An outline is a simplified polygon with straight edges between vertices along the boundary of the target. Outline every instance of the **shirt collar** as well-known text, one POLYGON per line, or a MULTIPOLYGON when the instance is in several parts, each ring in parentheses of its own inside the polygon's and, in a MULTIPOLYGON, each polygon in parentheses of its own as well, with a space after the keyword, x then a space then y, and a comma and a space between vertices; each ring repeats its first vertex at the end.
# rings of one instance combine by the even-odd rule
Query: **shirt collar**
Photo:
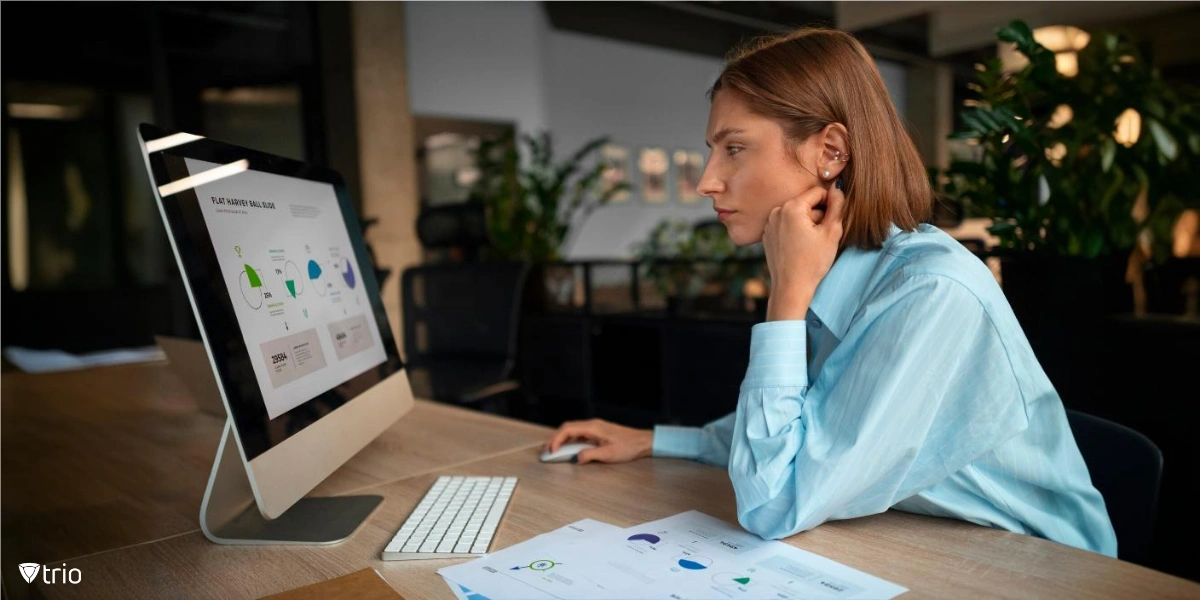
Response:
MULTIPOLYGON (((861 305, 868 284, 880 256, 880 250, 865 250, 855 247, 846 247, 816 289, 813 300, 810 305, 810 311, 840 340, 844 339, 852 318, 861 305)), ((902 230, 893 224, 888 236, 888 242, 902 230)))

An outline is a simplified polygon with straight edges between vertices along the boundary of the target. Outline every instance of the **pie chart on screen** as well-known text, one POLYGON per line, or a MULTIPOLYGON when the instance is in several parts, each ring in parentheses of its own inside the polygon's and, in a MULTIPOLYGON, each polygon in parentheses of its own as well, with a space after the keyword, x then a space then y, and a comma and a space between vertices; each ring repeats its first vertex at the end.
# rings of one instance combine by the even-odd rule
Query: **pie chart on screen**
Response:
POLYGON ((356 279, 351 263, 348 259, 345 262, 345 270, 341 273, 346 284, 350 289, 354 289, 356 286, 356 279))
POLYGON ((646 542, 652 545, 657 543, 660 541, 660 537, 652 534, 642 534, 636 534, 628 538, 627 537, 628 541, 634 542, 641 541, 646 542))

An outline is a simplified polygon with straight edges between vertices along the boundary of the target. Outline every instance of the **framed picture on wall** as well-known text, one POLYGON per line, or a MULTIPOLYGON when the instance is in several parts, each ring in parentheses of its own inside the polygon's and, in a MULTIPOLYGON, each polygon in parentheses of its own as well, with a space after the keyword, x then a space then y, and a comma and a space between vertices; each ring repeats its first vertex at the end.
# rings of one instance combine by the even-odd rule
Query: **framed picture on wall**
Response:
POLYGON ((625 189, 613 195, 609 202, 618 203, 628 201, 631 196, 628 190, 631 186, 630 167, 630 151, 623 146, 609 143, 604 145, 601 149, 601 160, 605 166, 602 176, 601 192, 606 193, 621 183, 630 184, 625 189))
POLYGON ((675 170, 675 178, 676 196, 682 204, 695 204, 701 201, 703 197, 696 191, 704 168, 704 158, 702 153, 693 151, 681 150, 676 150, 673 155, 675 170))
POLYGON ((661 204, 669 201, 668 175, 670 164, 667 151, 660 147, 646 147, 640 149, 637 160, 640 195, 645 202, 655 204, 661 204))

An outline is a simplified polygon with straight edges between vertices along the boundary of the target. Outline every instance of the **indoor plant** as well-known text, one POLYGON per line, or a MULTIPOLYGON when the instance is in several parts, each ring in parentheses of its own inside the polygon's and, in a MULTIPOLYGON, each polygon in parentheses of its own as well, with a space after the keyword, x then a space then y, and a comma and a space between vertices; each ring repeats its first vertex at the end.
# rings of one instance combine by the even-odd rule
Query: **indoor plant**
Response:
POLYGON ((659 222, 645 241, 634 247, 642 277, 652 282, 657 292, 666 299, 669 312, 695 304, 705 304, 712 308, 727 308, 738 305, 742 298, 744 285, 750 279, 762 279, 766 264, 757 259, 761 257, 761 246, 738 247, 730 240, 722 225, 702 224, 698 226, 690 221, 668 219, 659 222))
MULTIPOLYGON (((1078 55, 1078 73, 1070 78, 1056 71, 1055 55, 1036 41, 1032 30, 1024 22, 1016 21, 998 30, 999 40, 1012 43, 1029 62, 1017 71, 1006 73, 999 57, 977 66, 977 78, 970 88, 978 94, 960 114, 963 128, 952 136, 978 146, 979 161, 955 161, 940 179, 943 191, 962 202, 967 216, 993 218, 990 230, 1010 257, 1004 270, 1007 292, 1023 280, 1041 286, 1048 280, 1075 279, 1074 285, 1101 285, 1109 299, 1095 306, 1124 311, 1130 297, 1124 276, 1132 281, 1144 262, 1164 260, 1169 254, 1171 227, 1183 209, 1200 201, 1200 120, 1195 91, 1166 84, 1130 38, 1112 33, 1097 35, 1078 55), (1025 278, 1024 267, 1031 267, 1036 272, 1025 278)), ((1072 298, 1089 294, 1071 291, 1072 298)))
POLYGON ((624 183, 604 189, 602 179, 606 165, 591 158, 609 139, 603 137, 592 139, 560 163, 554 160, 552 140, 548 131, 537 136, 521 135, 518 145, 511 136, 482 142, 476 152, 476 162, 480 175, 472 189, 470 201, 484 203, 491 244, 487 254, 492 258, 502 260, 554 261, 561 259, 561 247, 572 225, 585 219, 594 210, 629 187, 624 183))

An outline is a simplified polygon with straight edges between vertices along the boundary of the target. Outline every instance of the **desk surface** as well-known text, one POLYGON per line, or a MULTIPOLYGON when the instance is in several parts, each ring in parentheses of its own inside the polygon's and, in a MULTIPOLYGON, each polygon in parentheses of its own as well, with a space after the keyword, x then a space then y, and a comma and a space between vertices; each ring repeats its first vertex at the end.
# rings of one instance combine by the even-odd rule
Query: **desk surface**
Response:
MULTIPOLYGON (((21 598, 27 585, 18 575, 18 562, 51 563, 197 531, 200 505, 224 424, 222 419, 202 412, 179 381, 163 365, 115 367, 50 375, 5 373, 2 378, 0 421, 0 486, 3 490, 0 542, 4 586, 14 598, 21 598)), ((411 412, 315 489, 314 495, 343 494, 541 443, 546 438, 546 428, 434 403, 419 401, 411 412)))
MULTIPOLYGON (((422 402, 416 410, 321 486, 326 493, 362 492, 383 494, 386 502, 350 540, 333 547, 235 547, 211 545, 196 528, 197 510, 221 423, 201 413, 162 367, 127 367, 53 376, 3 375, 4 584, 13 597, 22 597, 29 587, 17 575, 17 561, 65 562, 83 573, 80 585, 40 585, 38 591, 46 597, 183 597, 254 598, 343 575, 370 565, 408 598, 453 598, 435 570, 456 560, 381 562, 378 553, 438 474, 511 475, 521 478, 494 545, 500 549, 587 516, 623 527, 693 509, 736 523, 733 491, 723 470, 680 460, 645 460, 623 465, 543 465, 535 458, 546 428, 422 402)), ((905 597, 991 597, 1198 598, 1200 585, 1142 567, 1035 538, 967 524, 891 511, 882 515, 826 524, 785 541, 910 588, 905 597)))

